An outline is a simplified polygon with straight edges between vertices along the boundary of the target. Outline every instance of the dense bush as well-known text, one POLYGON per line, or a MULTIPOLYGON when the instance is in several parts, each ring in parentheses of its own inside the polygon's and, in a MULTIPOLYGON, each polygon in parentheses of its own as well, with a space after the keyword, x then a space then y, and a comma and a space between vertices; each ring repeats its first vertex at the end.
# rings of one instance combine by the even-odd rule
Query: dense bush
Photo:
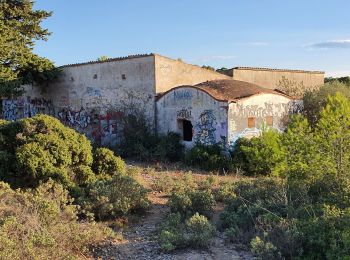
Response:
POLYGON ((185 160, 186 164, 197 167, 204 170, 208 171, 217 170, 222 170, 227 171, 231 169, 231 160, 222 152, 222 148, 219 144, 213 145, 204 145, 199 143, 185 153, 185 160))
POLYGON ((14 187, 37 187, 41 181, 44 182, 51 178, 61 183, 66 187, 73 188, 77 187, 76 178, 77 173, 79 180, 89 180, 91 173, 87 168, 90 168, 93 161, 92 150, 90 143, 86 137, 69 128, 62 125, 58 120, 48 116, 41 115, 26 119, 15 122, 10 122, 0 125, 0 180, 7 182, 14 187))
POLYGON ((150 129, 150 127, 144 115, 142 113, 138 115, 129 116, 124 119, 124 140, 118 147, 118 148, 124 156, 136 158, 140 160, 157 161, 179 161, 183 156, 184 147, 181 143, 181 138, 179 134, 171 132, 165 135, 155 135, 150 129))
POLYGON ((210 190, 188 190, 184 192, 174 191, 171 195, 168 202, 171 212, 175 213, 179 213, 183 216, 191 216, 196 213, 207 216, 210 216, 211 211, 215 201, 213 196, 210 190))
POLYGON ((95 152, 94 153, 94 159, 93 166, 94 172, 98 175, 107 175, 111 176, 118 175, 124 175, 126 172, 126 166, 124 161, 119 157, 114 155, 114 153, 110 150, 106 148, 97 148, 95 152))
POLYGON ((159 235, 158 236, 158 240, 162 249, 163 250, 168 252, 173 250, 187 247, 202 248, 208 246, 215 233, 215 229, 205 216, 200 215, 197 213, 192 216, 185 221, 183 219, 180 213, 171 213, 165 221, 161 226, 159 235))
POLYGON ((246 175, 250 176, 261 175, 279 175, 279 168, 284 159, 284 153, 283 148, 281 144, 281 134, 273 130, 262 131, 262 135, 258 137, 254 137, 249 140, 243 138, 237 141, 237 143, 234 148, 232 157, 235 167, 242 169, 246 175))
POLYGON ((0 259, 73 259, 78 258, 88 253, 89 246, 114 235, 112 231, 102 225, 91 222, 81 222, 77 221, 77 216, 78 210, 76 206, 72 205, 67 193, 61 186, 51 181, 38 187, 36 190, 24 192, 19 190, 14 191, 6 184, 0 181, 0 259))
POLYGON ((123 216, 129 213, 138 211, 141 212, 147 209, 149 205, 149 202, 147 198, 147 190, 138 183, 130 176, 116 175, 112 179, 99 180, 88 185, 85 196, 79 198, 78 202, 86 213, 92 212, 98 220, 112 219, 119 216, 123 216))

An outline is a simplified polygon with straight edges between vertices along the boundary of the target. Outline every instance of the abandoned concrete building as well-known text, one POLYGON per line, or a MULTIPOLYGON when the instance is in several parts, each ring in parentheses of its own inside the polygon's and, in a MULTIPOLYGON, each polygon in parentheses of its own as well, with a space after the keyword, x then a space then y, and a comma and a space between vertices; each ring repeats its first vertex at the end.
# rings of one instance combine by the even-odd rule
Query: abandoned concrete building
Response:
POLYGON ((62 73, 58 80, 43 89, 34 85, 24 86, 25 94, 17 99, 2 99, 2 119, 14 120, 33 116, 39 112, 55 116, 65 124, 83 133, 94 142, 101 145, 113 145, 121 139, 122 127, 121 118, 134 108, 144 113, 151 129, 158 133, 173 131, 181 134, 185 143, 190 145, 197 141, 208 144, 223 141, 231 145, 238 137, 258 135, 263 124, 282 130, 285 117, 296 110, 300 104, 292 98, 274 89, 277 81, 283 77, 304 83, 309 86, 317 86, 323 84, 324 73, 320 72, 250 68, 234 68, 226 75, 156 54, 147 54, 90 62, 61 66, 62 73))

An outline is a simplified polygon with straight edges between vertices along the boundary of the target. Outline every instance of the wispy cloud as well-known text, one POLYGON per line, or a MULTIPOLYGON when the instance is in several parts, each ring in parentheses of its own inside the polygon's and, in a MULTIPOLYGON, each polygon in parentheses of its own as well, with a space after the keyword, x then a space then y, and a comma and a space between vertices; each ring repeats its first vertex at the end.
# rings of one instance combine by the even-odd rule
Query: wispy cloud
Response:
POLYGON ((350 40, 346 39, 347 40, 335 40, 323 42, 310 44, 306 45, 305 47, 309 49, 345 49, 350 48, 350 40))
POLYGON ((231 60, 236 58, 235 56, 231 55, 211 55, 213 56, 209 56, 195 57, 191 59, 187 59, 190 61, 203 62, 215 61, 224 60, 231 60))

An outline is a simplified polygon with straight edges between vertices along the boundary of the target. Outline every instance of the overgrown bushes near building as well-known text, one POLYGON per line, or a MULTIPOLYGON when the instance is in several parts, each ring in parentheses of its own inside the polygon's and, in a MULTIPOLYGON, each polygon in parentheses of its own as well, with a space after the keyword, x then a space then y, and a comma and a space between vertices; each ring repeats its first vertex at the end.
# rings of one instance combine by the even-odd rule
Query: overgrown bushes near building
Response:
POLYGON ((227 171, 231 169, 231 161, 229 156, 224 154, 221 145, 217 144, 213 145, 206 145, 198 143, 192 148, 186 152, 185 159, 186 164, 208 171, 212 171, 216 170, 227 171))

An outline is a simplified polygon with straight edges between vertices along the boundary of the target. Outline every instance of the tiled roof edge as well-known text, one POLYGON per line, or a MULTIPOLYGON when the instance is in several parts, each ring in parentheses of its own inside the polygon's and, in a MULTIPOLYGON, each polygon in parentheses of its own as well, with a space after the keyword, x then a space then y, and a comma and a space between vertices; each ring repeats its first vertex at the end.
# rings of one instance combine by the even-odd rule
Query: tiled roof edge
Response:
POLYGON ((232 68, 233 70, 236 69, 252 70, 269 71, 287 72, 305 73, 321 74, 325 74, 325 72, 323 71, 311 71, 301 70, 283 69, 272 68, 256 67, 249 67, 240 66, 232 68))
POLYGON ((149 53, 151 54, 140 54, 125 56, 124 57, 110 58, 105 60, 99 61, 98 60, 85 62, 79 63, 69 64, 60 66, 60 68, 76 66, 87 65, 92 64, 103 63, 117 61, 125 60, 130 59, 146 57, 154 56, 154 53, 149 53))

